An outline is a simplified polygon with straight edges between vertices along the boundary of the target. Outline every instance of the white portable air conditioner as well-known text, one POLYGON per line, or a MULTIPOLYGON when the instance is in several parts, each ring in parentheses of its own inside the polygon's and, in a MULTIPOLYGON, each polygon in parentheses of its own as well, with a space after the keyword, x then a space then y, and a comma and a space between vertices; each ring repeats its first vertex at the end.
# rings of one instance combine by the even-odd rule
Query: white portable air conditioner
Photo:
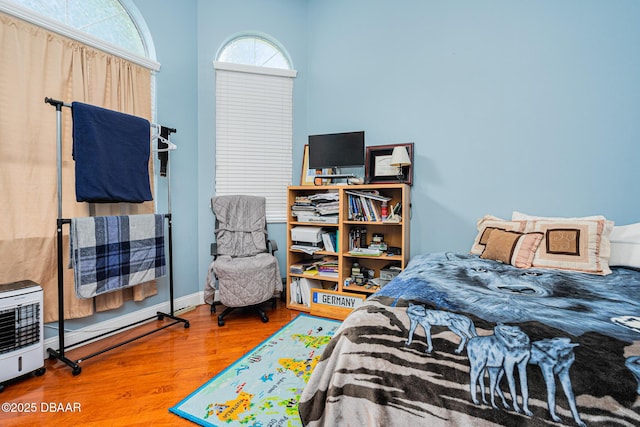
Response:
POLYGON ((0 391, 4 390, 4 383, 12 379, 31 373, 41 375, 45 372, 44 363, 43 340, 43 321, 42 314, 43 294, 42 287, 29 280, 0 285, 0 391))

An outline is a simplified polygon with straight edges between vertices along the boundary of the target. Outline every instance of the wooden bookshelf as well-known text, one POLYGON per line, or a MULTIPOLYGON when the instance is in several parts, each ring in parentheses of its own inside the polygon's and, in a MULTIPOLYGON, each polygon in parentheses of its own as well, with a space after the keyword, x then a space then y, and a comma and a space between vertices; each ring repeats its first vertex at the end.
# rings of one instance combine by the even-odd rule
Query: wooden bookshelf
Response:
MULTIPOLYGON (((337 194, 337 223, 323 223, 321 219, 311 217, 301 222, 290 209, 287 225, 287 307, 293 309, 333 318, 344 319, 353 308, 353 303, 363 299, 379 289, 369 283, 347 281, 351 277, 353 264, 357 262, 361 267, 372 273, 374 278, 379 278, 381 270, 393 264, 403 270, 409 260, 409 239, 410 187, 405 184, 368 184, 350 186, 336 185, 314 186, 289 186, 288 191, 288 205, 292 208, 300 198, 329 192, 337 194), (292 228, 299 227, 321 227, 324 232, 337 234, 335 251, 318 250, 312 256, 302 250, 293 249, 292 228), (291 272, 291 266, 312 262, 314 258, 335 260, 337 264, 337 274, 327 276, 319 272, 313 275, 291 272), (400 214, 401 219, 397 222, 390 222, 381 218, 382 201, 372 199, 367 201, 361 200, 356 204, 353 198, 361 197, 350 193, 355 192, 370 192, 374 190, 387 199, 387 211, 398 204, 402 207, 400 214), (394 248, 397 254, 389 255, 385 250, 379 255, 355 255, 349 252, 355 240, 367 249, 374 234, 383 236, 388 250, 394 248), (308 304, 303 304, 293 298, 292 285, 300 278, 312 279, 321 287, 309 291, 308 304), (323 303, 313 303, 314 293, 350 297, 356 298, 321 298, 323 303), (363 210, 362 204, 367 203, 366 212, 353 212, 358 203, 363 210), (354 238, 357 230, 366 230, 366 235, 358 239, 354 238), (326 301, 337 301, 336 306, 327 305, 326 301)), ((322 295, 314 295, 319 302, 322 295)))

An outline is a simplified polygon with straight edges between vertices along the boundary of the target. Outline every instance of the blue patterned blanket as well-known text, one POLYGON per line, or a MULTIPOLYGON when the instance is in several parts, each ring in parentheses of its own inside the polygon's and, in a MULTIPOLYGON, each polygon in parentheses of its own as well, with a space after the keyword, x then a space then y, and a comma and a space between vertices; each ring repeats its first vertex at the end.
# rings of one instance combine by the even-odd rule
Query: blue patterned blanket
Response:
POLYGON ((485 426, 542 426, 561 425, 640 426, 640 271, 614 267, 612 274, 605 276, 546 269, 520 269, 471 255, 438 253, 415 257, 404 271, 347 318, 327 347, 300 399, 299 411, 304 424, 309 426, 332 425, 337 420, 359 424, 375 420, 374 425, 485 426))
POLYGON ((166 274, 166 266, 164 248, 164 215, 156 214, 145 215, 89 217, 72 219, 70 233, 71 266, 74 270, 75 287, 77 296, 81 298, 90 298, 101 294, 147 282, 166 274))

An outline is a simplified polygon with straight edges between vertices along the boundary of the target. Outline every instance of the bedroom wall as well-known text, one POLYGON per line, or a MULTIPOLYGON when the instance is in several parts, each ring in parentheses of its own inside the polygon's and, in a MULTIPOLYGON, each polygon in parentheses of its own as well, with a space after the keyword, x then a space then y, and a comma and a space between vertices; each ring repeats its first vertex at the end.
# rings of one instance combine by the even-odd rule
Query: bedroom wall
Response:
MULTIPOLYGON (((299 72, 294 84, 294 184, 299 182, 302 151, 308 134, 365 129, 368 145, 415 142, 411 254, 446 250, 467 252, 475 234, 475 220, 487 213, 508 217, 514 209, 536 214, 574 216, 601 213, 621 224, 640 221, 640 204, 632 187, 640 178, 635 162, 640 158, 640 82, 640 26, 640 3, 633 0, 547 0, 529 1, 493 0, 400 0, 267 0, 133 0, 149 27, 161 67, 156 79, 158 121, 179 129, 172 138, 180 147, 171 157, 171 180, 176 298, 203 291, 213 230, 209 199, 213 194, 215 97, 213 61, 220 46, 232 35, 248 30, 270 34, 285 46, 299 72)), ((72 323, 68 327, 80 327, 168 300, 165 282, 158 296, 141 303, 129 303, 119 310, 72 323)), ((269 233, 283 245, 286 240, 284 224, 269 225, 269 233)), ((166 192, 166 180, 158 183, 160 193, 166 192)), ((278 253, 283 270, 285 250, 278 253)))
MULTIPOLYGON (((213 239, 214 218, 210 208, 210 198, 214 195, 215 159, 215 76, 213 63, 219 50, 223 44, 235 35, 246 32, 267 34, 278 41, 286 50, 298 74, 294 80, 293 123, 294 159, 301 159, 303 147, 299 142, 306 137, 306 89, 307 73, 306 40, 307 7, 306 2, 297 0, 239 0, 234 1, 216 0, 198 0, 198 7, 198 127, 199 131, 198 166, 198 179, 199 197, 197 201, 199 246, 199 284, 204 287, 207 269, 211 259, 209 246, 213 239)), ((286 241, 286 224, 268 224, 269 237, 277 240, 280 249, 276 252, 281 270, 285 267, 286 259, 285 245, 286 241)), ((299 169, 294 168, 294 182, 299 183, 299 169)), ((260 174, 259 170, 246 172, 260 174)))
MULTIPOLYGON (((193 243, 198 241, 196 204, 198 199, 197 170, 198 153, 197 104, 198 100, 197 79, 197 29, 194 23, 197 19, 197 4, 192 1, 162 1, 162 7, 158 7, 158 2, 151 0, 135 0, 135 4, 146 21, 154 42, 157 60, 161 65, 161 69, 156 75, 156 110, 158 123, 175 128, 177 132, 171 135, 171 139, 179 148, 170 153, 169 167, 170 171, 172 226, 174 255, 174 284, 177 297, 199 292, 197 268, 198 247, 193 243)), ((157 200, 159 212, 168 211, 167 190, 169 179, 157 177, 158 195, 157 200)), ((165 292, 164 299, 169 298, 165 292)))
POLYGON ((509 218, 513 209, 541 215, 577 216, 601 213, 621 224, 640 221, 640 205, 633 186, 640 178, 636 163, 640 156, 640 79, 640 26, 640 1, 570 0, 561 1, 463 0, 450 1, 310 0, 308 46, 308 133, 365 129, 367 146, 415 141, 415 183, 412 189, 411 254, 433 251, 469 251, 474 235, 476 219, 488 213, 509 218))
MULTIPOLYGON (((214 193, 215 155, 215 79, 213 65, 217 52, 228 39, 240 33, 255 32, 269 35, 279 41, 286 49, 299 76, 294 80, 294 159, 302 158, 302 145, 296 143, 306 137, 306 32, 307 4, 297 0, 241 0, 237 1, 209 0, 164 0, 160 6, 156 0, 134 0, 151 31, 162 68, 157 76, 157 102, 159 118, 166 117, 167 123, 174 123, 178 131, 173 138, 180 148, 172 154, 172 209, 174 213, 174 239, 176 296, 187 295, 203 290, 210 261, 210 244, 213 240, 214 218, 211 212, 209 202, 214 193)), ((284 224, 269 224, 269 234, 284 248, 286 228, 284 224)), ((277 253, 281 267, 285 266, 286 251, 280 249, 277 253)), ((299 177, 299 166, 293 175, 299 177)))

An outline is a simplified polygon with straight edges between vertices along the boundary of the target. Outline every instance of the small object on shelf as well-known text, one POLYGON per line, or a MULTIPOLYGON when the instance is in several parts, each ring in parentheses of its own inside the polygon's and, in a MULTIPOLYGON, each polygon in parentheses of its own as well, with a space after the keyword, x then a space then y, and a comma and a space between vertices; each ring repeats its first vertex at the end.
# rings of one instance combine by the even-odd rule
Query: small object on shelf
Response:
POLYGON ((372 237, 372 241, 367 248, 372 249, 376 249, 386 253, 387 249, 387 244, 384 240, 384 234, 380 233, 374 233, 372 237))
POLYGON ((401 248, 393 246, 389 246, 387 249, 388 256, 389 255, 401 255, 402 251, 401 248))
POLYGON ((369 283, 373 286, 377 287, 379 289, 385 286, 391 280, 387 280, 380 278, 374 278, 369 281, 369 283))
POLYGON ((322 227, 306 226, 298 226, 291 229, 291 240, 295 242, 312 246, 316 246, 322 242, 322 227))
POLYGON ((390 281, 402 271, 402 269, 398 266, 392 265, 390 265, 380 270, 380 278, 384 280, 390 281))
POLYGON ((358 262, 354 262, 352 265, 351 272, 351 276, 354 276, 361 273, 360 266, 358 262))
POLYGON ((356 256, 378 256, 382 255, 382 251, 378 249, 360 248, 354 248, 353 250, 349 251, 349 255, 356 256))
POLYGON ((350 250, 358 248, 362 248, 367 246, 366 242, 367 230, 365 227, 352 227, 349 232, 349 248, 350 250))

